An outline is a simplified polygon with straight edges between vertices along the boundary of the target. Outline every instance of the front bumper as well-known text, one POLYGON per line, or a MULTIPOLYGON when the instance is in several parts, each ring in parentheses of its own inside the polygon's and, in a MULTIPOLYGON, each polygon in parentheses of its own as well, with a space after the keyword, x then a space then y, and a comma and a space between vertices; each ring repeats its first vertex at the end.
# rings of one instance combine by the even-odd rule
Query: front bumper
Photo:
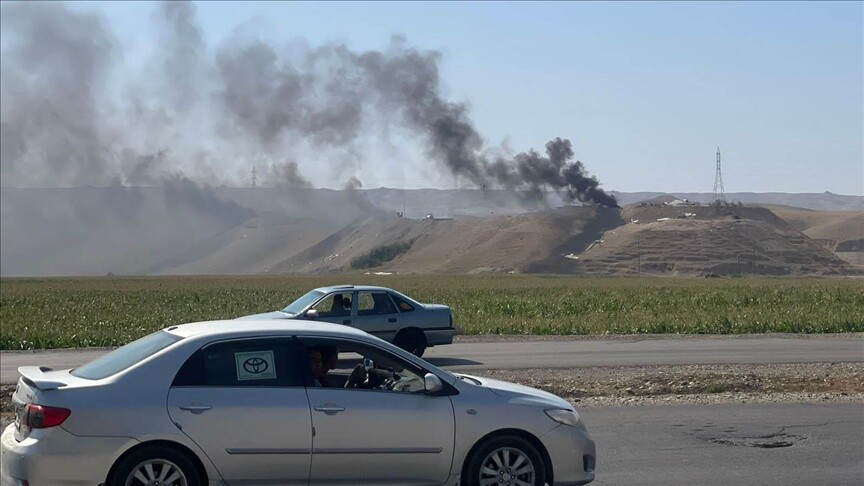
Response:
POLYGON ((20 442, 15 439, 15 424, 9 424, 0 436, 0 485, 5 486, 20 485, 24 479, 32 485, 96 485, 104 482, 111 466, 120 453, 138 441, 128 438, 104 437, 78 437, 59 427, 33 430, 30 437, 20 442))
POLYGON ((457 332, 455 328, 450 327, 448 328, 424 329, 424 333, 426 338, 426 342, 428 346, 452 344, 453 339, 457 332))
POLYGON ((595 479, 596 451, 595 444, 584 427, 580 426, 574 427, 566 425, 560 425, 540 438, 548 452, 553 466, 554 486, 578 486, 590 483, 595 479))

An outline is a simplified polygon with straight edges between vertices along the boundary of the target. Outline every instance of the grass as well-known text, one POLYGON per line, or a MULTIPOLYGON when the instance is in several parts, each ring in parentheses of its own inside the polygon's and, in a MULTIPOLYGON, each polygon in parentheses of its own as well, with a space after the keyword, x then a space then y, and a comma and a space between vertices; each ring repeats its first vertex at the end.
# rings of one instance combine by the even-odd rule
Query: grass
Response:
POLYGON ((748 279, 579 278, 552 276, 397 276, 345 275, 332 277, 292 276, 209 277, 115 277, 0 280, 0 349, 43 349, 47 348, 120 345, 160 328, 186 322, 227 318, 281 308, 311 288, 338 283, 374 284, 393 287, 421 301, 451 305, 457 326, 463 334, 520 334, 583 335, 663 333, 698 334, 864 332, 864 287, 860 280, 832 279, 748 279))
POLYGON ((365 269, 379 266, 394 259, 411 248, 411 243, 399 242, 393 244, 380 246, 372 250, 368 253, 357 257, 351 260, 350 264, 353 269, 365 269))

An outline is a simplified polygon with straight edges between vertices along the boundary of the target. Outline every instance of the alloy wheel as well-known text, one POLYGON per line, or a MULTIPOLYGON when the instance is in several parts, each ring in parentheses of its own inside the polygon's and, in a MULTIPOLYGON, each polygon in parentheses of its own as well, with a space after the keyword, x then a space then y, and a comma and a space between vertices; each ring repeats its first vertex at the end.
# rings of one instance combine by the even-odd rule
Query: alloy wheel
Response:
POLYGON ((479 475, 479 486, 535 486, 535 470, 534 465, 528 455, 518 449, 504 446, 493 451, 483 460, 479 475))
POLYGON ((182 470, 175 463, 162 459, 150 459, 141 463, 130 473, 125 482, 125 486, 188 486, 187 479, 182 470))

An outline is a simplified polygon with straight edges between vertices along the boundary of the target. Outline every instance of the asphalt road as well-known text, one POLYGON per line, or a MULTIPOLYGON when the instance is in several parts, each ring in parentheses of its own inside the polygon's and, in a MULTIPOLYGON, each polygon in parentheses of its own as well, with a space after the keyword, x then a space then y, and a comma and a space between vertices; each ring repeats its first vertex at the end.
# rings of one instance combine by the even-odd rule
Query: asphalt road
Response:
MULTIPOLYGON (((568 339, 533 341, 497 340, 482 342, 461 342, 429 349, 425 358, 435 365, 456 370, 488 369, 565 368, 596 366, 620 366, 698 364, 756 364, 824 362, 864 362, 864 338, 858 335, 802 336, 771 335, 767 336, 689 337, 633 337, 602 339, 568 339)), ((19 366, 36 365, 60 369, 78 366, 106 352, 104 348, 31 352, 0 352, 0 384, 17 383, 19 366)))
POLYGON ((581 409, 581 414, 598 447, 597 479, 591 486, 656 485, 709 486, 748 485, 770 486, 809 485, 851 486, 864 484, 864 404, 821 404, 695 405, 651 407, 610 407, 581 409))

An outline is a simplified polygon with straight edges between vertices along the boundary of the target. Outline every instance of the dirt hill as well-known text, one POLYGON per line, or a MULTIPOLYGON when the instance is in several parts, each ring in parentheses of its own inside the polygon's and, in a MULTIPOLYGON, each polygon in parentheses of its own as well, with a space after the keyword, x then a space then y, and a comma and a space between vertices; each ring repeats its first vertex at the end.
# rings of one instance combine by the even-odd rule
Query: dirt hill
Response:
POLYGON ((719 274, 802 275, 836 275, 855 274, 856 270, 767 209, 754 207, 669 206, 661 203, 631 206, 623 210, 591 206, 575 207, 511 216, 485 217, 463 217, 445 220, 392 218, 360 221, 335 233, 320 243, 272 268, 274 272, 305 273, 343 272, 352 270, 351 261, 374 250, 396 243, 409 243, 411 247, 391 261, 371 270, 384 272, 469 274, 486 272, 584 274, 607 275, 624 274, 695 275, 719 274))
POLYGON ((320 243, 272 268, 273 272, 304 272, 319 273, 351 270, 351 261, 377 248, 398 242, 410 243, 410 250, 374 270, 404 273, 445 273, 464 274, 490 272, 530 272, 543 271, 566 273, 566 261, 559 257, 562 252, 581 251, 599 234, 623 223, 617 210, 598 207, 565 207, 554 211, 508 216, 416 220, 397 217, 373 220, 363 220, 335 233, 320 243))
POLYGON ((765 208, 745 207, 716 208, 705 206, 680 207, 656 206, 627 208, 621 213, 630 223, 606 233, 601 241, 580 256, 582 273, 603 274, 723 275, 730 274, 793 275, 842 275, 856 273, 854 268, 765 208))
POLYGON ((864 211, 816 211, 798 208, 774 208, 774 213, 827 249, 833 252, 839 257, 860 268, 864 268, 864 211))
MULTIPOLYGON (((0 268, 3 276, 139 274, 248 274, 272 272, 311 273, 350 271, 352 260, 395 243, 411 244, 407 250, 372 271, 463 274, 489 272, 588 274, 647 273, 698 275, 707 273, 822 274, 829 275, 856 272, 836 256, 864 268, 864 212, 818 212, 776 205, 777 216, 766 208, 748 207, 721 210, 680 201, 688 195, 653 194, 654 199, 622 209, 566 206, 555 193, 539 200, 511 191, 479 190, 345 190, 274 188, 210 188, 177 178, 157 187, 136 188, 119 186, 99 188, 39 189, 3 188, 0 200, 0 268)), ((861 197, 813 194, 824 200, 860 205, 861 197)))

